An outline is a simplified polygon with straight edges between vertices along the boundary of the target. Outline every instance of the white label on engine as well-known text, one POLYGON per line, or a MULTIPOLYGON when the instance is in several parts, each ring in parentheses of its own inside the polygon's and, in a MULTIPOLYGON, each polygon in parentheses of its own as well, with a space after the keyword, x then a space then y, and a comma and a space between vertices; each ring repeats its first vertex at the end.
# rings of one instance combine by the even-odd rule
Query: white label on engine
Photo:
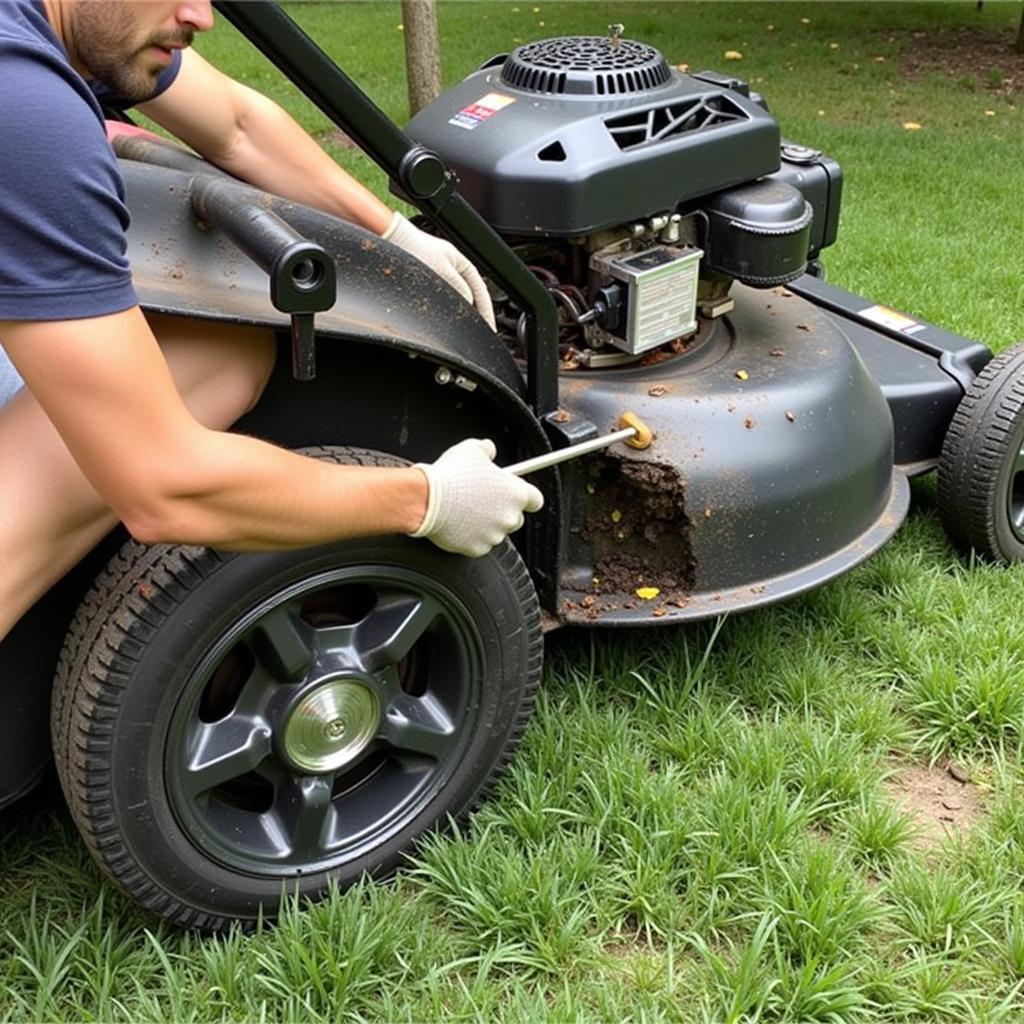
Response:
POLYGON ((700 252, 695 252, 681 259, 676 259, 657 269, 651 269, 637 275, 630 320, 629 340, 633 352, 645 351, 692 332, 696 326, 695 312, 700 252))
POLYGON ((695 324, 693 313, 696 299, 697 269, 695 265, 665 275, 655 280, 642 282, 638 285, 635 346, 638 350, 661 344, 693 330, 695 324))

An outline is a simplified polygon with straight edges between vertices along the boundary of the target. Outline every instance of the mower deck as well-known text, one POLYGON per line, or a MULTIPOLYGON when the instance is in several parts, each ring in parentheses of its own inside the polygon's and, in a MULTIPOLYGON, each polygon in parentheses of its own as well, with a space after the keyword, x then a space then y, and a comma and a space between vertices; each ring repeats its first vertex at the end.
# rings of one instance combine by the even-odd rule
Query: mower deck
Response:
POLYGON ((990 358, 986 348, 923 325, 912 335, 894 338, 848 310, 875 308, 865 301, 806 277, 798 287, 820 300, 813 303, 790 287, 764 291, 735 287, 736 310, 708 326, 681 354, 629 370, 563 373, 560 388, 562 410, 608 429, 626 407, 637 413, 654 430, 655 442, 645 453, 623 450, 577 464, 566 490, 573 500, 558 613, 565 623, 615 625, 687 621, 774 602, 823 584, 865 560, 897 530, 909 508, 908 476, 935 466, 946 424, 976 366, 990 358))

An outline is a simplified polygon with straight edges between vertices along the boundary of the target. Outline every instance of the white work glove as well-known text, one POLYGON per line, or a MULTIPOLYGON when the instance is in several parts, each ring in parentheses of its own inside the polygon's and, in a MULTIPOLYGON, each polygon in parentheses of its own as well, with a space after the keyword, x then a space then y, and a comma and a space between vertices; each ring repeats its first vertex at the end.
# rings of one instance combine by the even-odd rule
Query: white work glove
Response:
POLYGON ((446 240, 430 235, 414 226, 400 212, 395 212, 387 229, 381 237, 390 241, 421 261, 448 283, 468 302, 474 305, 481 316, 494 331, 496 326, 492 303, 484 281, 475 267, 456 247, 446 240))
POLYGON ((524 511, 535 512, 543 506, 543 495, 536 487, 492 463, 496 450, 492 441, 472 438, 458 443, 445 451, 433 464, 415 464, 427 477, 429 485, 428 506, 423 522, 410 537, 426 537, 443 550, 479 558, 524 524, 524 511))

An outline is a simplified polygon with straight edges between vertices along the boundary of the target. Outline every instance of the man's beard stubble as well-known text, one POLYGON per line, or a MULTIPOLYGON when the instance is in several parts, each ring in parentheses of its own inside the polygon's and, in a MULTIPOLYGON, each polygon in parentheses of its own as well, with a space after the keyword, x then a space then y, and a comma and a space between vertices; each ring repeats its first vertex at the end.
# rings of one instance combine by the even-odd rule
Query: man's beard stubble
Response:
POLYGON ((152 97, 156 89, 157 78, 164 68, 146 59, 145 52, 154 45, 166 48, 185 46, 191 44, 193 33, 188 28, 169 35, 152 35, 139 44, 137 34, 137 23, 130 0, 89 0, 75 4, 73 17, 74 39, 78 60, 91 76, 108 87, 118 96, 137 104, 152 97))

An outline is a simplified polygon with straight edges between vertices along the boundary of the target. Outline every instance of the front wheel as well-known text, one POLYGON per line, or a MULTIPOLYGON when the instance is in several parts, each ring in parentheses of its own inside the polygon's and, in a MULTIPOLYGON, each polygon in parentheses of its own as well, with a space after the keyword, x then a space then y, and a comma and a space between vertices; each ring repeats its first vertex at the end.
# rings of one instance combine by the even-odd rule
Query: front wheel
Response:
POLYGON ((481 560, 455 557, 406 537, 386 537, 273 554, 230 555, 203 548, 125 546, 97 582, 69 632, 55 686, 53 729, 57 766, 73 817, 97 861, 114 880, 144 905, 181 925, 212 929, 274 915, 284 891, 317 898, 334 879, 342 885, 393 870, 426 831, 466 814, 483 799, 508 761, 527 721, 541 669, 542 641, 536 596, 523 563, 507 541, 481 560))
POLYGON ((947 432, 938 468, 938 508, 947 531, 955 541, 994 561, 1008 563, 1024 559, 1024 344, 1015 345, 990 361, 972 383, 956 411, 947 432))

